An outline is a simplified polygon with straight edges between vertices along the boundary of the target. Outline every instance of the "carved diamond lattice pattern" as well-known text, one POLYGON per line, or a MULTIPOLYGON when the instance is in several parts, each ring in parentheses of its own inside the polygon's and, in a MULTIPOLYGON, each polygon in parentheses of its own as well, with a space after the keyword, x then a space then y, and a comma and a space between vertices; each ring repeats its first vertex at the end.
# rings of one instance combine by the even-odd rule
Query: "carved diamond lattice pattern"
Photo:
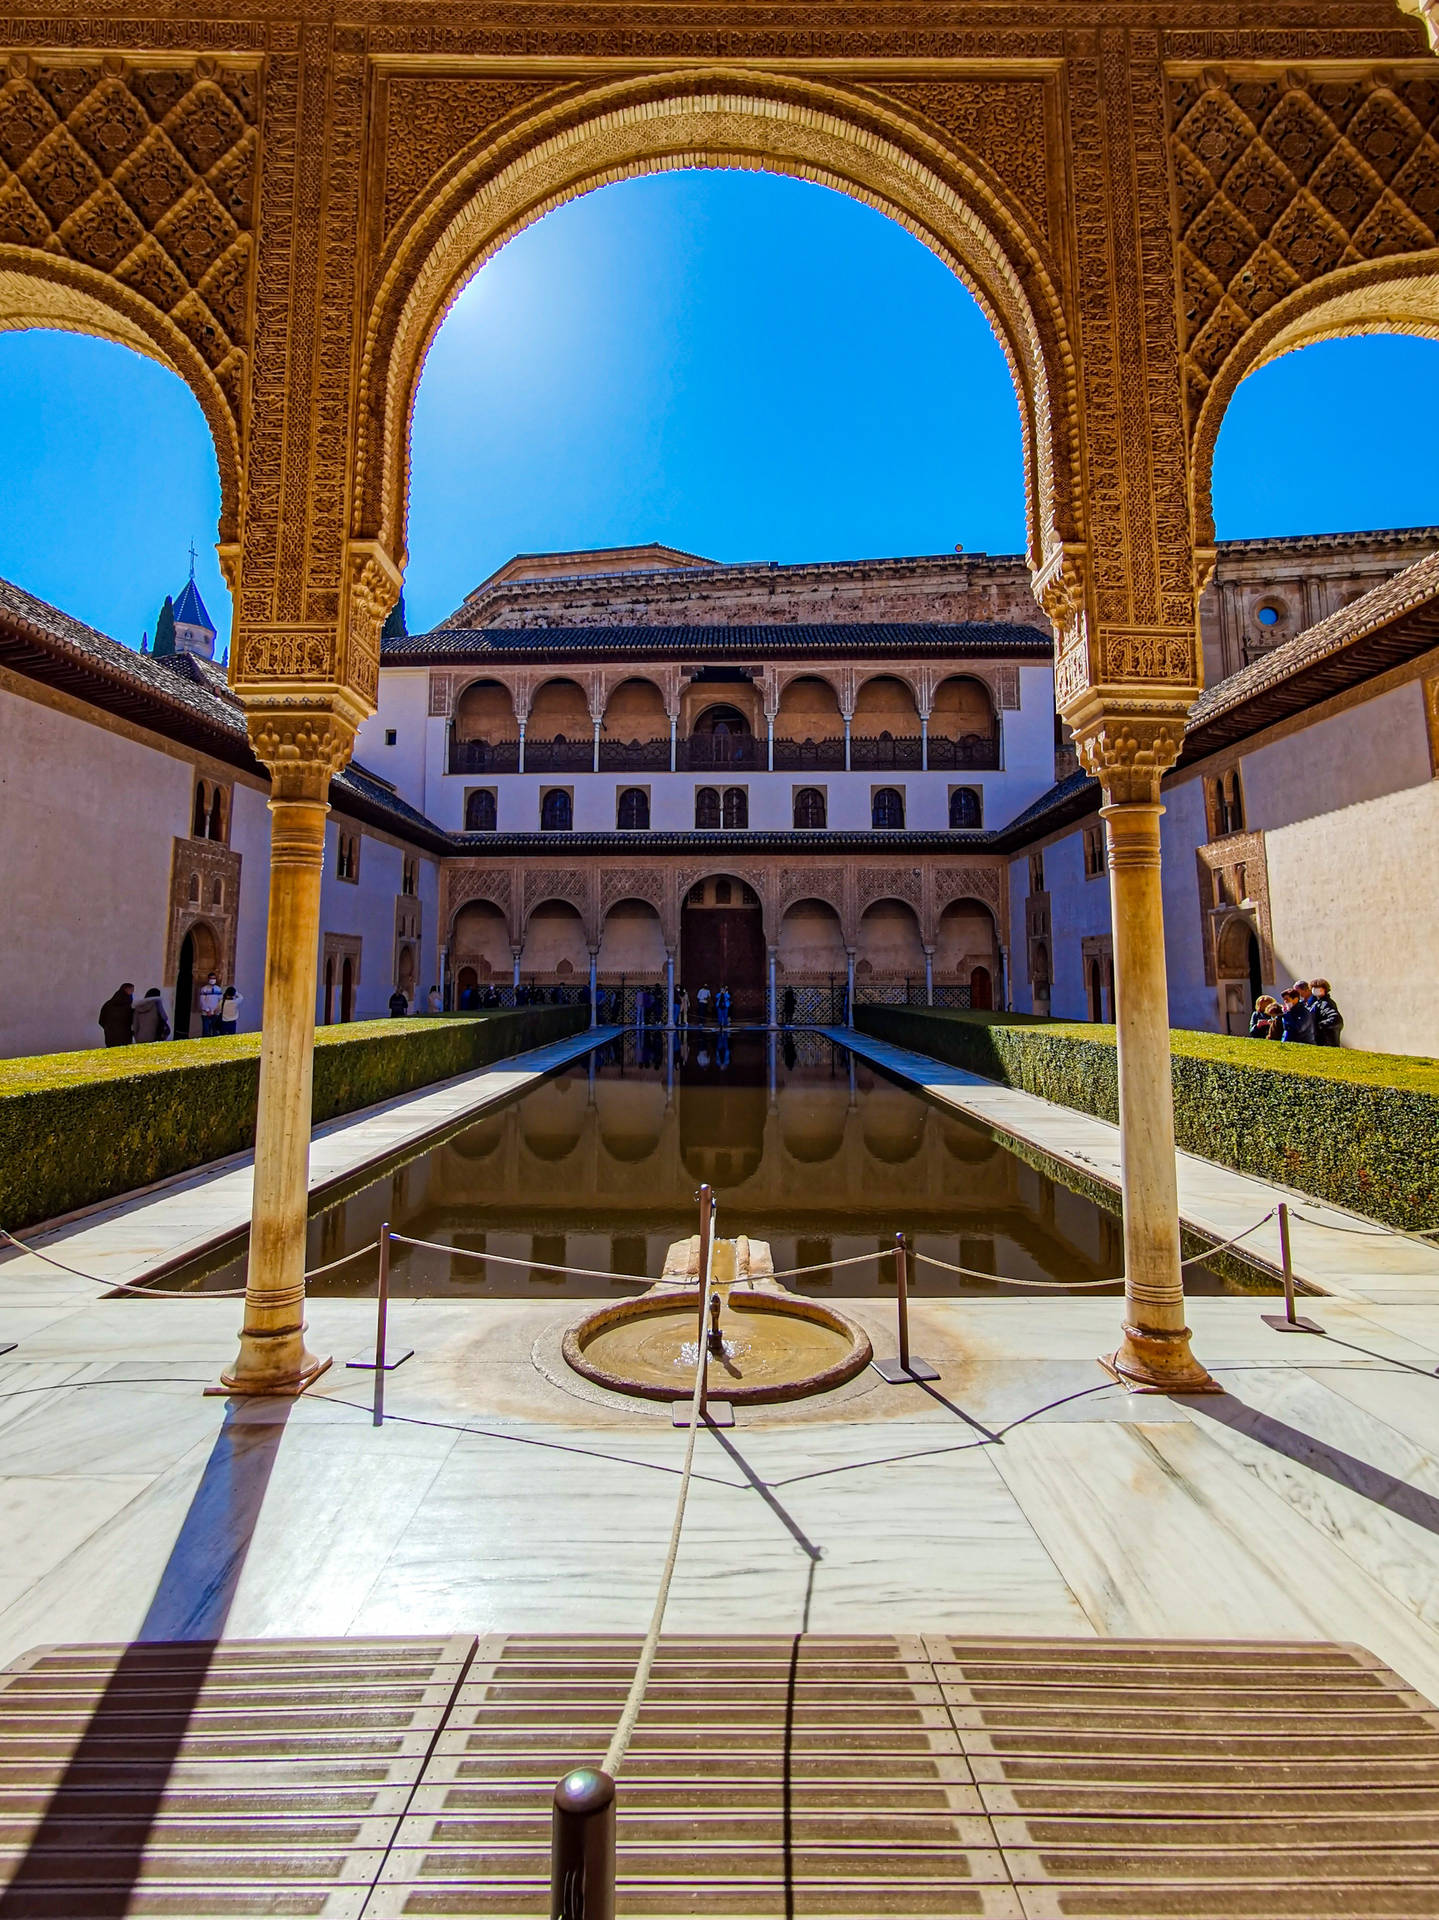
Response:
POLYGON ((110 274, 171 318, 212 368, 238 416, 249 327, 249 288, 257 156, 257 74, 202 62, 207 71, 123 69, 101 64, 24 62, 0 73, 0 243, 32 247, 110 274))
POLYGON ((1187 335, 1186 384, 1192 415, 1231 350, 1255 320, 1284 296, 1342 266, 1433 247, 1439 234, 1439 76, 1390 74, 1389 85, 1370 80, 1323 81, 1294 73, 1247 79, 1208 73, 1179 81, 1171 101, 1184 315, 1187 335))

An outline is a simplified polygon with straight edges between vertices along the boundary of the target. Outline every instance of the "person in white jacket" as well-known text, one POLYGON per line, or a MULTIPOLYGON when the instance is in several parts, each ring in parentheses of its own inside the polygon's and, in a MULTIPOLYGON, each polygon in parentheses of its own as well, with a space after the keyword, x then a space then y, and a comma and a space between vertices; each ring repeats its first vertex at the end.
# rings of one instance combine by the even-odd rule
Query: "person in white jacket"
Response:
POLYGON ((215 973, 211 972, 199 992, 198 1003, 202 1018, 202 1037, 212 1037, 219 1032, 219 1017, 223 991, 215 973))
POLYGON ((219 1006, 217 1030, 222 1037, 235 1035, 237 1028, 240 1008, 243 1003, 243 997, 233 984, 224 989, 219 1006))

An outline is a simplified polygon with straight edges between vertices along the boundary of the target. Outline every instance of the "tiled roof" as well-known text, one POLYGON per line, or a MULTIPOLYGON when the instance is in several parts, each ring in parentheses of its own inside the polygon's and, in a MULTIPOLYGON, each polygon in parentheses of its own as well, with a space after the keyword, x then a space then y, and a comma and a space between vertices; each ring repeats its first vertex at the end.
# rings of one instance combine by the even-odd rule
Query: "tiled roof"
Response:
POLYGON ((958 623, 856 623, 693 626, 620 626, 446 629, 382 641, 383 666, 521 661, 691 658, 730 661, 785 656, 840 656, 943 654, 965 657, 1050 659, 1053 639, 1038 627, 1006 622, 958 623))

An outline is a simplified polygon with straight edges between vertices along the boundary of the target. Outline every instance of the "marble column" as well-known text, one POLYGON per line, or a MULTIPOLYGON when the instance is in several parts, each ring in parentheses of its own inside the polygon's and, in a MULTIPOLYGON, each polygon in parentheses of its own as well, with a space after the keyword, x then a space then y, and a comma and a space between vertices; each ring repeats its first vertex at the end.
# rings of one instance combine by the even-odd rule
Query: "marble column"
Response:
POLYGON ((589 948, 588 953, 589 966, 588 972, 590 1007, 590 1028, 595 1028, 598 1024, 597 997, 597 948, 589 948))
POLYGON ((521 975, 521 961, 522 945, 512 945, 513 966, 512 981, 512 987, 517 993, 520 985, 521 975))
POLYGON ((1131 714, 1084 729, 1081 747, 1087 767, 1101 780, 1105 802, 1100 811, 1107 827, 1115 969, 1126 1296, 1122 1344, 1106 1363, 1123 1383, 1142 1392, 1200 1392, 1220 1390, 1192 1354, 1185 1313, 1177 1195, 1169 1017, 1160 862, 1160 779, 1175 758, 1182 736, 1182 718, 1153 719, 1131 714))
POLYGON ((677 715, 671 714, 669 718, 670 739, 669 752, 669 769, 672 774, 676 771, 677 763, 677 715))
POLYGON ((673 948, 666 948, 666 977, 665 1031, 672 1035, 674 1031, 675 1021, 674 1003, 675 999, 675 957, 673 948))
POLYGON ((525 767, 526 719, 519 719, 518 724, 518 758, 517 769, 519 773, 524 774, 525 767))
POLYGON ((921 771, 928 771, 928 713, 922 713, 920 717, 921 733, 921 771))
POLYGON ((767 753, 766 766, 768 771, 774 771, 774 715, 766 713, 767 741, 767 753))
POLYGON ((847 713, 843 717, 844 743, 844 767, 846 772, 851 771, 851 717, 847 713))
POLYGON ((846 1008, 847 1024, 854 1026, 854 1002, 856 949, 846 949, 847 975, 846 1008))
POLYGON ((778 1025, 777 1010, 777 950, 771 947, 768 952, 767 1019, 767 1025, 772 1033, 778 1025))
POLYGON ((597 719, 593 722, 593 752, 592 771, 598 773, 600 769, 601 721, 597 719))
POLYGON ((297 1395, 331 1362, 309 1352, 305 1340, 305 1260, 308 1214, 308 1164, 312 1117, 312 1069, 317 985, 320 902, 330 778, 349 758, 354 726, 335 713, 286 711, 275 714, 251 711, 249 728, 256 754, 271 772, 271 838, 266 956, 250 1240, 243 1321, 236 1360, 221 1376, 222 1390, 241 1395, 297 1395))
POLYGON ((924 949, 925 965, 925 982, 926 1006, 932 1007, 934 1002, 933 964, 934 947, 926 945, 924 949))

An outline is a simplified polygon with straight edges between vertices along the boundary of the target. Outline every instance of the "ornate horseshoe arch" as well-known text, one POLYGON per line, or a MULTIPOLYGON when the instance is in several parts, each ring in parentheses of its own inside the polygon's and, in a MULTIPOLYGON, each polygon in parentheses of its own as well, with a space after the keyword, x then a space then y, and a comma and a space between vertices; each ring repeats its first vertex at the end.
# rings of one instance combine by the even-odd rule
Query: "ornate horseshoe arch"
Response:
POLYGON ((778 172, 830 186, 881 211, 917 236, 949 266, 982 306, 1008 359, 1022 419, 1031 565, 1040 566, 1080 527, 1075 378, 1062 309, 1043 251, 1020 211, 984 168, 897 111, 868 97, 726 70, 711 74, 679 73, 606 85, 481 139, 425 192, 385 247, 367 330, 361 375, 354 532, 400 554, 404 545, 411 408, 426 353, 450 305, 480 266, 523 228, 570 199, 617 180, 680 167, 727 167, 778 172))

